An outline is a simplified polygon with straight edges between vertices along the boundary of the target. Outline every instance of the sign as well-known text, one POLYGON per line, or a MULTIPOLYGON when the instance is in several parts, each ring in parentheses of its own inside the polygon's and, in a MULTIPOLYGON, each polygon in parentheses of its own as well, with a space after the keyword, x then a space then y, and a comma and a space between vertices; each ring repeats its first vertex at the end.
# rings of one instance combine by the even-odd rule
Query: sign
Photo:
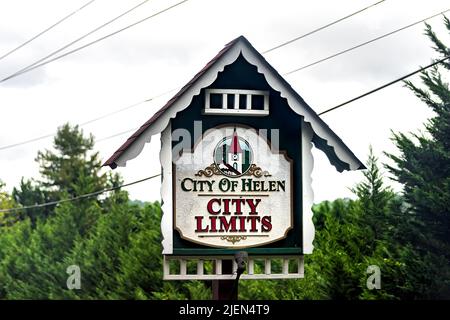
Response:
MULTIPOLYGON (((234 277, 225 267, 238 251, 245 251, 248 255, 248 273, 241 276, 247 279, 303 278, 303 255, 313 253, 314 228, 312 208, 313 202, 312 178, 313 162, 313 145, 323 152, 338 171, 365 169, 364 165, 323 120, 245 38, 241 36, 229 43, 163 106, 117 149, 104 164, 114 169, 137 157, 154 135, 161 134, 160 162, 162 171, 161 186, 161 226, 164 280, 228 280, 234 277), (272 259, 281 259, 282 271, 271 272, 272 259), (258 260, 265 260, 263 268, 255 267, 258 260), (207 267, 208 260, 214 260, 214 268, 207 267)), ((141 167, 142 172, 154 172, 157 167, 141 167)))
POLYGON ((272 149, 268 142, 253 129, 234 125, 210 129, 204 133, 200 141, 195 144, 192 151, 184 151, 174 164, 174 227, 179 233, 182 239, 207 246, 225 248, 244 248, 265 245, 285 238, 288 232, 293 226, 292 185, 292 162, 285 154, 272 149))

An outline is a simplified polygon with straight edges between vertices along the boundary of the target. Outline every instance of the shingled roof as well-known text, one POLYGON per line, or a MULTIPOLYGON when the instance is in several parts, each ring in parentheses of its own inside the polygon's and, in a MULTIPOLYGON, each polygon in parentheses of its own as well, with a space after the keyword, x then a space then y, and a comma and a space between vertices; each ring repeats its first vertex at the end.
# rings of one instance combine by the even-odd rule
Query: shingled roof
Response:
POLYGON ((216 78, 218 74, 225 66, 234 62, 241 53, 248 62, 257 66, 259 72, 263 74, 273 89, 280 92, 282 97, 286 98, 290 107, 297 113, 304 117, 304 121, 309 123, 314 133, 313 141, 318 148, 325 152, 330 161, 339 171, 348 170, 356 170, 365 168, 361 162, 343 142, 285 80, 248 41, 245 37, 240 36, 229 43, 209 62, 173 97, 120 146, 114 153, 102 166, 109 166, 113 169, 119 166, 125 166, 127 161, 136 157, 142 150, 145 144, 150 142, 151 136, 162 132, 170 122, 170 118, 174 118, 178 112, 188 107, 194 96, 200 93, 201 89, 210 85, 216 78))

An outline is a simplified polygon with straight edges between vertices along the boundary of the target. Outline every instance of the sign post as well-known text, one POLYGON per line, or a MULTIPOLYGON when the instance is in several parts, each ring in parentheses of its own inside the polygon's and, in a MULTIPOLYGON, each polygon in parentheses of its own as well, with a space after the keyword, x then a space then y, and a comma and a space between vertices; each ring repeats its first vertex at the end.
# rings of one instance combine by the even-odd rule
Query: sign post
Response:
MULTIPOLYGON (((164 280, 213 280, 213 298, 218 299, 230 298, 236 278, 249 279, 292 279, 304 277, 303 256, 313 252, 314 228, 312 217, 313 192, 311 186, 311 175, 313 168, 312 145, 322 150, 338 171, 363 169, 364 165, 317 114, 244 37, 239 37, 228 44, 188 83, 114 153, 104 164, 113 168, 126 165, 127 161, 137 157, 153 135, 161 133, 161 147, 160 158, 162 170, 161 192, 163 216, 161 222, 164 280)), ((233 299, 238 297, 235 289, 233 299)))
MULTIPOLYGON (((238 300, 238 284, 236 280, 212 280, 212 300, 238 300)), ((224 274, 232 274, 232 265, 231 261, 226 261, 222 266, 222 270, 224 274)))

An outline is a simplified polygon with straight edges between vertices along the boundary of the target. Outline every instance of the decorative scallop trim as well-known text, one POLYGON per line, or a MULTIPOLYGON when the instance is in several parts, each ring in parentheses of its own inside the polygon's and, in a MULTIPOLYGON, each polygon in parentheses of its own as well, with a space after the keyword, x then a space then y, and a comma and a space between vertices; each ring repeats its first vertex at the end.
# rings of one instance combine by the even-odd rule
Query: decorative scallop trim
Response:
POLYGON ((281 76, 277 75, 274 75, 275 70, 270 70, 267 65, 261 62, 260 54, 253 50, 249 49, 247 46, 243 46, 242 53, 248 62, 256 66, 259 73, 263 74, 269 85, 275 90, 279 92, 281 97, 285 98, 293 111, 304 117, 304 121, 310 124, 315 134, 326 141, 327 146, 333 149, 337 157, 342 161, 348 164, 351 170, 357 170, 360 166, 360 161, 349 151, 343 143, 319 117, 309 106, 305 105, 303 101, 299 101, 294 90, 288 85, 288 87, 280 81, 281 76))
MULTIPOLYGON (((305 104, 294 90, 267 64, 263 62, 258 52, 242 40, 239 40, 228 50, 195 82, 154 122, 135 141, 129 148, 124 151, 116 161, 117 166, 125 166, 128 160, 134 159, 141 153, 146 143, 150 142, 153 135, 161 133, 161 147, 160 158, 163 174, 161 189, 162 205, 163 214, 161 223, 163 254, 173 254, 173 248, 173 222, 171 218, 173 213, 172 200, 172 164, 170 119, 175 117, 177 113, 187 108, 190 104, 194 96, 198 95, 202 89, 211 85, 226 66, 234 62, 241 53, 248 62, 256 66, 259 73, 263 74, 269 85, 275 90, 280 92, 281 97, 285 98, 292 110, 303 117, 302 128, 302 146, 303 170, 302 174, 303 184, 303 245, 305 254, 312 253, 314 236, 315 231, 312 219, 313 215, 312 211, 313 199, 312 181, 311 174, 313 169, 312 140, 314 133, 326 141, 326 145, 330 148, 341 161, 349 165, 350 170, 359 169, 361 164, 353 154, 309 106, 305 104)), ((331 164, 335 165, 329 156, 331 164)))
POLYGON ((172 163, 171 140, 171 126, 170 122, 161 134, 161 142, 160 161, 162 169, 161 195, 162 203, 161 210, 162 208, 161 229, 163 240, 162 239, 163 254, 173 254, 173 221, 172 216, 173 212, 172 195, 172 163))
MULTIPOLYGON (((319 117, 313 110, 302 101, 298 99, 297 95, 291 87, 280 81, 279 77, 274 70, 270 70, 268 66, 261 61, 261 56, 243 40, 239 40, 220 57, 191 87, 174 102, 172 106, 163 113, 145 132, 141 134, 129 148, 124 151, 116 161, 117 166, 125 166, 127 161, 133 159, 140 154, 145 144, 150 142, 152 135, 162 132, 167 126, 171 118, 175 118, 176 114, 189 106, 194 96, 198 95, 202 89, 211 85, 216 79, 219 73, 223 71, 226 66, 234 62, 241 53, 248 62, 256 66, 258 71, 265 76, 266 81, 275 90, 280 92, 281 97, 285 98, 293 111, 304 117, 304 121, 310 124, 312 129, 316 135, 325 140, 327 145, 336 155, 342 161, 349 165, 350 170, 356 170, 360 168, 361 163, 343 143, 319 117)), ((336 166, 331 160, 329 161, 336 166)))
POLYGON ((313 214, 312 209, 314 197, 312 186, 312 173, 314 162, 312 154, 312 146, 313 131, 310 124, 302 121, 302 157, 303 161, 302 166, 302 184, 303 204, 302 202, 303 209, 302 213, 303 243, 303 254, 311 254, 313 250, 313 243, 315 235, 315 229, 313 221, 313 214))
POLYGON ((241 50, 237 44, 225 52, 223 56, 212 65, 196 82, 191 85, 190 89, 183 94, 174 102, 172 106, 168 109, 143 133, 138 137, 132 145, 123 152, 119 158, 115 161, 118 166, 126 166, 127 161, 135 158, 141 153, 145 144, 150 142, 152 136, 161 132, 167 127, 171 118, 175 118, 176 114, 189 106, 194 96, 198 95, 202 89, 212 84, 216 79, 219 73, 223 71, 226 66, 234 62, 240 54, 241 50))

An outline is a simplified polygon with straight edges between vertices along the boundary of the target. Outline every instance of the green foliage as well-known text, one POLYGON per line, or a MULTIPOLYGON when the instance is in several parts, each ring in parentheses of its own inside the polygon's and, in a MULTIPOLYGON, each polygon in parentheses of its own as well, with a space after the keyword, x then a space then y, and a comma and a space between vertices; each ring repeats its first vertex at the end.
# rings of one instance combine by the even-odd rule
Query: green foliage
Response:
POLYGON ((88 192, 96 191, 103 188, 106 182, 106 175, 99 175, 100 165, 100 161, 98 157, 98 153, 92 153, 91 151, 94 145, 94 139, 92 135, 87 138, 83 137, 83 131, 77 126, 71 127, 68 123, 59 128, 54 140, 54 146, 55 151, 47 150, 43 152, 39 151, 36 160, 39 165, 41 174, 44 179, 42 185, 48 188, 56 188, 58 193, 65 192, 72 196, 76 195, 81 187, 88 192))
POLYGON ((360 183, 354 188, 352 190, 358 197, 359 212, 364 213, 364 216, 359 218, 363 219, 367 226, 366 229, 369 234, 365 235, 371 237, 371 239, 380 239, 380 237, 390 224, 388 217, 391 211, 390 204, 395 195, 389 187, 385 187, 377 163, 378 159, 374 155, 372 150, 370 147, 369 157, 367 165, 367 170, 363 173, 365 180, 360 183))
MULTIPOLYGON (((450 299, 450 89, 436 67, 421 76, 424 89, 406 81, 406 85, 418 97, 434 110, 435 116, 425 124, 426 134, 410 136, 396 132, 392 138, 399 150, 400 155, 388 155, 394 162, 386 167, 404 187, 403 195, 396 194, 384 184, 377 158, 371 149, 362 181, 353 188, 356 200, 340 199, 319 203, 313 207, 315 228, 314 253, 305 257, 305 278, 300 280, 240 281, 239 299, 450 299), (381 290, 372 290, 367 287, 368 266, 378 266, 381 272, 381 290)), ((187 281, 163 281, 160 226, 161 210, 159 203, 152 204, 129 200, 126 191, 117 190, 98 198, 81 199, 39 209, 27 209, 0 214, 0 299, 211 299, 211 282, 187 281), (67 289, 67 268, 72 265, 79 265, 81 273, 81 289, 67 289)), ((98 154, 93 151, 93 136, 85 138, 79 127, 66 124, 59 129, 54 142, 54 151, 38 152, 37 160, 43 179, 39 181, 22 179, 19 187, 8 195, 0 182, 0 210, 67 198, 121 184, 120 176, 101 174, 98 154)), ((426 32, 440 55, 448 55, 450 51, 437 37, 427 24, 426 32)), ((445 17, 446 28, 450 31, 450 21, 445 17)))
POLYGON ((305 278, 300 280, 270 281, 253 281, 241 282, 240 298, 247 299, 387 299, 403 298, 404 291, 397 287, 405 282, 404 261, 391 244, 391 236, 395 232, 392 223, 397 217, 402 215, 401 201, 395 195, 391 189, 384 186, 376 158, 370 150, 367 166, 367 171, 363 173, 364 179, 352 189, 358 197, 358 200, 339 199, 332 202, 326 201, 314 206, 314 222, 316 229, 313 254, 305 257, 305 278), (369 265, 378 265, 382 271, 382 279, 387 283, 379 290, 368 290, 366 285, 367 275, 366 271, 369 265))
MULTIPOLYGON (((450 138, 450 90, 437 67, 421 73, 422 88, 409 81, 405 84, 420 99, 428 105, 436 115, 425 124, 426 133, 408 135, 400 133, 393 133, 393 140, 399 150, 400 155, 387 154, 395 164, 386 166, 394 176, 396 180, 404 186, 404 199, 409 206, 407 219, 408 229, 398 240, 411 246, 414 251, 411 257, 416 265, 416 272, 420 269, 427 271, 422 274, 411 274, 412 280, 418 286, 414 297, 437 298, 450 298, 450 292, 450 138)), ((436 51, 443 56, 449 56, 450 50, 438 38, 428 24, 425 32, 433 43, 436 51)), ((444 17, 445 26, 450 32, 450 21, 444 17)), ((450 63, 443 63, 444 68, 450 71, 450 63)))
MULTIPOLYGON (((41 187, 39 183, 32 179, 26 180, 22 177, 19 188, 13 188, 12 196, 19 205, 24 206, 31 206, 37 203, 43 203, 47 202, 51 200, 51 193, 41 187)), ((34 226, 38 218, 46 218, 52 212, 51 208, 43 207, 44 208, 25 209, 19 212, 20 219, 22 220, 28 217, 34 226)))
MULTIPOLYGON (((13 299, 211 299, 210 283, 197 281, 171 282, 162 280, 162 265, 160 223, 161 211, 159 203, 149 204, 129 200, 126 191, 116 191, 102 199, 87 199, 63 203, 51 209, 51 214, 46 218, 33 219, 28 215, 21 221, 0 228, 0 298, 13 299), (81 290, 68 290, 66 283, 68 276, 66 269, 72 265, 80 266, 81 273, 81 290)), ((363 180, 352 189, 357 196, 357 200, 339 199, 331 202, 325 201, 313 207, 316 230, 314 253, 305 257, 305 278, 300 280, 240 281, 240 299, 410 299, 444 297, 449 287, 447 282, 436 276, 443 273, 441 266, 447 263, 446 258, 429 253, 422 255, 409 238, 421 238, 411 232, 422 226, 402 197, 394 194, 390 188, 384 186, 376 158, 371 150, 363 180), (381 271, 382 286, 380 290, 368 290, 366 283, 368 276, 366 269, 371 265, 377 265, 381 271), (434 289, 435 294, 429 289, 430 283, 434 289)), ((116 176, 109 178, 111 185, 120 185, 120 178, 116 176)), ((2 198, 12 202, 11 196, 3 192, 2 198)), ((81 179, 81 187, 74 184, 74 190, 83 190, 84 186, 81 179)), ((67 197, 67 189, 57 190, 67 197)))
MULTIPOLYGON (((3 182, 0 179, 0 209, 9 209, 13 208, 17 205, 16 204, 12 196, 2 190, 4 186, 3 182)), ((19 217, 16 213, 4 212, 0 212, 0 228, 8 226, 14 223, 19 217)))
MULTIPOLYGON (((55 207, 49 206, 45 211, 23 210, 21 217, 8 224, 4 215, 0 229, 0 298, 11 299, 138 299, 173 298, 205 299, 210 298, 210 293, 201 282, 163 283, 160 227, 161 211, 159 203, 151 204, 129 200, 126 192, 118 190, 101 199, 92 198, 62 203, 55 207), (66 283, 69 275, 65 272, 70 265, 79 266, 81 273, 81 289, 69 290, 66 283)), ((59 130, 55 140, 56 153, 49 152, 39 153, 38 158, 45 181, 22 180, 20 188, 13 191, 14 198, 22 205, 44 202, 49 199, 61 199, 122 184, 119 175, 99 175, 100 164, 95 153, 88 157, 92 144, 92 137, 85 139, 78 128, 65 125, 59 130)), ((2 191, 0 195, 0 207, 5 209, 17 206, 12 196, 2 191)))
MULTIPOLYGON (((87 138, 83 136, 83 131, 77 126, 72 126, 69 124, 65 124, 59 128, 55 136, 52 150, 39 151, 36 160, 39 165, 41 175, 43 179, 39 181, 22 179, 19 187, 14 189, 12 194, 16 202, 22 206, 27 206, 39 203, 54 201, 82 194, 98 191, 117 184, 120 180, 117 175, 100 174, 101 163, 97 152, 92 152, 94 141, 92 135, 87 138)), ((38 219, 45 219, 54 212, 51 207, 44 207, 42 208, 24 209, 20 215, 21 220, 30 217, 33 227, 38 219)))

